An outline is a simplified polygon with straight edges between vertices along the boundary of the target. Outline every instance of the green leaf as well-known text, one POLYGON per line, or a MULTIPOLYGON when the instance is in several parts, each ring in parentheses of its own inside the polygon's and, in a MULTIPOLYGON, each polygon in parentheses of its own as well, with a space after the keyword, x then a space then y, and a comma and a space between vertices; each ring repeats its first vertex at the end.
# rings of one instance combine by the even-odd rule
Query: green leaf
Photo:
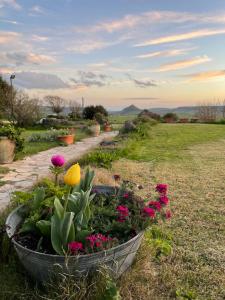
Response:
POLYGON ((47 220, 41 220, 37 222, 36 225, 39 230, 40 230, 42 235, 45 236, 50 237, 51 235, 51 222, 47 220))
POLYGON ((73 232, 73 229, 70 228, 75 226, 74 225, 73 223, 74 213, 72 212, 66 212, 63 218, 61 225, 61 236, 62 244, 65 250, 66 248, 67 250, 67 246, 70 241, 71 243, 71 239, 69 242, 68 238, 70 234, 73 234, 70 232, 73 232))
POLYGON ((78 231, 76 234, 76 241, 84 243, 87 236, 91 235, 92 233, 92 231, 88 230, 80 230, 82 231, 78 231))
POLYGON ((64 209, 60 201, 56 196, 54 202, 55 211, 59 219, 60 219, 62 218, 64 213, 64 209))
POLYGON ((61 232, 60 230, 61 224, 60 220, 56 214, 54 214, 51 219, 51 241, 53 249, 55 250, 57 254, 62 255, 64 255, 63 247, 61 239, 61 232))
POLYGON ((27 222, 23 224, 19 231, 19 233, 35 232, 37 232, 37 229, 34 223, 32 222, 27 222))
POLYGON ((43 188, 37 188, 34 193, 34 198, 32 204, 32 209, 36 210, 37 209, 41 206, 41 202, 44 200, 45 196, 45 189, 43 188))

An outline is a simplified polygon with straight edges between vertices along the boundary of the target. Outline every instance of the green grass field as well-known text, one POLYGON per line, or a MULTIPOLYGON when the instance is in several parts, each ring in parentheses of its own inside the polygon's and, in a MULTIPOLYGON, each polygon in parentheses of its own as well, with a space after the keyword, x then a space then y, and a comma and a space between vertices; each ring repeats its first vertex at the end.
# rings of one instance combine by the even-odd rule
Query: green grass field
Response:
MULTIPOLYGON (((123 178, 143 185, 144 189, 139 192, 144 196, 154 189, 155 184, 160 182, 169 184, 169 194, 171 203, 172 219, 166 223, 158 225, 158 229, 162 232, 161 237, 152 239, 147 235, 138 255, 134 266, 116 282, 123 300, 166 300, 170 299, 183 300, 187 299, 208 300, 220 300, 225 299, 224 257, 225 253, 224 239, 225 233, 224 188, 225 170, 225 126, 215 125, 171 124, 160 124, 152 128, 150 138, 146 140, 128 140, 126 146, 129 150, 127 157, 113 163, 112 170, 97 169, 98 184, 109 184, 113 174, 120 174, 123 178), (166 251, 167 239, 172 247, 172 253, 166 251)), ((81 298, 69 291, 74 289, 69 284, 56 290, 54 294, 43 294, 41 298, 40 293, 26 275, 12 250, 7 254, 9 250, 7 240, 0 237, 0 280, 1 284, 0 295, 0 300, 23 299, 52 299, 100 300, 89 295, 81 298)), ((7 211, 0 217, 0 224, 4 222, 7 211)))
POLYGON ((225 138, 225 126, 223 125, 192 124, 159 124, 156 126, 152 127, 151 133, 149 139, 143 139, 138 141, 131 139, 125 145, 128 150, 127 153, 127 158, 142 161, 157 161, 175 159, 183 159, 187 155, 189 155, 187 150, 188 150, 190 146, 207 142, 208 141, 213 141, 219 139, 225 138))

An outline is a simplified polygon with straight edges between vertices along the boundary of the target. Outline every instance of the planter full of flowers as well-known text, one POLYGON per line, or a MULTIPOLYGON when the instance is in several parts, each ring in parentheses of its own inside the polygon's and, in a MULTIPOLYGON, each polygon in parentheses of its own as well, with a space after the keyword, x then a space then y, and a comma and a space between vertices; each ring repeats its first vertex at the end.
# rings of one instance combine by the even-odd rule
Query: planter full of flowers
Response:
POLYGON ((78 163, 69 168, 65 174, 63 183, 57 179, 64 170, 65 159, 60 155, 56 155, 52 159, 51 171, 55 174, 55 181, 40 185, 25 195, 18 192, 17 199, 20 204, 8 217, 6 221, 7 234, 10 237, 21 262, 30 275, 35 279, 43 282, 60 273, 72 274, 79 277, 94 271, 103 265, 107 267, 114 277, 119 277, 132 263, 143 238, 144 230, 153 224, 170 217, 170 213, 166 207, 169 201, 166 194, 168 186, 161 184, 156 186, 158 197, 157 201, 145 201, 135 194, 128 182, 120 182, 119 174, 114 176, 116 186, 93 186, 94 172, 88 168, 82 179, 78 163))

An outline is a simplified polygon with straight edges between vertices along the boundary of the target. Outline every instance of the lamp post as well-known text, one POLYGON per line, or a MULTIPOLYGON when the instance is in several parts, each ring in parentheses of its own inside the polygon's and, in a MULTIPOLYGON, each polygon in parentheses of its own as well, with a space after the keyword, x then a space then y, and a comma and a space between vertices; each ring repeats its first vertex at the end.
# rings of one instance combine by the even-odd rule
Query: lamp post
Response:
POLYGON ((12 82, 14 78, 15 80, 15 74, 12 74, 10 77, 11 91, 11 106, 10 104, 11 108, 11 118, 12 120, 14 115, 13 104, 13 86, 12 82))

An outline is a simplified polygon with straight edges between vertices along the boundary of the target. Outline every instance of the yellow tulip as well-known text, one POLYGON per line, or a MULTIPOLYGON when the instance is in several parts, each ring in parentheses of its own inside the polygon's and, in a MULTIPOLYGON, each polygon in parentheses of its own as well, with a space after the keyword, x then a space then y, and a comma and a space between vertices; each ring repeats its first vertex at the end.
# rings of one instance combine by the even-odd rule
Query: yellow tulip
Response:
POLYGON ((72 186, 76 185, 80 183, 80 167, 78 163, 76 164, 75 164, 69 168, 64 177, 64 180, 65 184, 72 186))

